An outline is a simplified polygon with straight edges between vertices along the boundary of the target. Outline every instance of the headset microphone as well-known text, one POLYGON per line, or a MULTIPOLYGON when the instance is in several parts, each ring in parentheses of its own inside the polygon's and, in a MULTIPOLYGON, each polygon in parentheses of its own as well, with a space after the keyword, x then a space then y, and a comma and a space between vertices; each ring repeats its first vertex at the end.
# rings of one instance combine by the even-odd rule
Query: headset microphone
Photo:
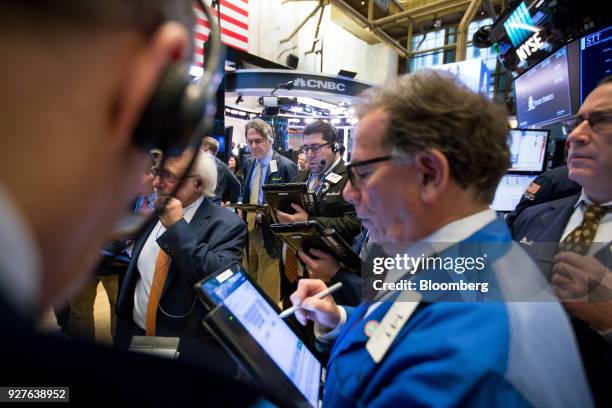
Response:
POLYGON ((327 162, 325 159, 321 159, 320 161, 320 165, 323 166, 325 166, 327 162))

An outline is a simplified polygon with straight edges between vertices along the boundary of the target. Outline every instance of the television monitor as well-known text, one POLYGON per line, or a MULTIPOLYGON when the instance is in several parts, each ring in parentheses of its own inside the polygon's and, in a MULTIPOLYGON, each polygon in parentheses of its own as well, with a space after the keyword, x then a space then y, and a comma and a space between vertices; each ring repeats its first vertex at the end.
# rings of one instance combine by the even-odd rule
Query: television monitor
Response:
POLYGON ((523 172, 539 172, 543 171, 545 161, 547 141, 549 136, 550 130, 515 129, 510 129, 510 142, 511 164, 510 171, 523 172))
POLYGON ((602 30, 591 35, 585 36, 580 39, 580 99, 581 103, 603 78, 612 74, 612 25, 602 30))
POLYGON ((567 48, 564 47, 516 79, 514 83, 515 89, 516 110, 518 127, 523 128, 530 126, 554 122, 572 114, 567 48))
POLYGON ((540 0, 536 1, 518 0, 511 0, 506 8, 495 21, 492 25, 490 37, 495 51, 501 61, 507 69, 518 75, 541 61, 571 41, 604 28, 610 24, 607 2, 603 1, 559 0, 540 0))
POLYGON ((221 155, 225 155, 226 151, 225 141, 226 137, 225 134, 213 134, 212 137, 219 143, 218 154, 221 155))
POLYGON ((490 205, 491 209, 496 211, 505 212, 513 211, 530 183, 535 179, 536 175, 512 174, 505 174, 502 178, 496 190, 493 201, 490 205))

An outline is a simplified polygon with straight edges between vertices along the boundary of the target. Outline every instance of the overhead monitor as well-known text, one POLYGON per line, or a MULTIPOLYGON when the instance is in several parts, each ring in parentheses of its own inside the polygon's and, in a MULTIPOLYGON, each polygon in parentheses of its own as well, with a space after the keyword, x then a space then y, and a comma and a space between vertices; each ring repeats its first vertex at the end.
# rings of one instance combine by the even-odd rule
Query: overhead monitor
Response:
POLYGON ((603 30, 580 39, 580 79, 580 99, 582 103, 586 97, 597 85, 602 79, 609 75, 612 75, 612 25, 603 30))
POLYGON ((510 142, 511 164, 510 171, 523 172, 540 172, 544 169, 547 141, 549 134, 549 130, 510 129, 510 142))
POLYGON ((554 122, 572 114, 571 105, 570 83, 569 78, 567 48, 564 47, 516 79, 514 83, 515 89, 516 108, 518 127, 523 128, 535 125, 554 122))
POLYGON ((503 176, 497 188, 493 201, 490 205, 491 210, 507 212, 513 211, 530 183, 535 179, 535 175, 509 174, 503 176))

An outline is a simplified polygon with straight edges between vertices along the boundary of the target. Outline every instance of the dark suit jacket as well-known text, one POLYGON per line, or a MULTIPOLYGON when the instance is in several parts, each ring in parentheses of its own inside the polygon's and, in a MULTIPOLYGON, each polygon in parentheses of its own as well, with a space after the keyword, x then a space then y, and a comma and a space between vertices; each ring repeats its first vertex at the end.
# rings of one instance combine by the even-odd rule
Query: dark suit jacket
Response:
MULTIPOLYGON (((191 337, 206 334, 201 322, 205 314, 205 309, 196 296, 194 284, 208 275, 241 259, 246 232, 246 226, 235 214, 204 199, 189 224, 183 218, 157 238, 157 242, 163 250, 167 252, 172 260, 160 301, 156 324, 158 336, 191 337), (174 316, 187 315, 182 318, 171 318, 161 311, 162 307, 165 312, 174 316)), ((144 245, 155 224, 145 233, 136 239, 132 259, 118 297, 117 308, 118 316, 116 342, 120 344, 127 344, 124 337, 129 336, 129 326, 133 321, 133 302, 136 283, 140 277, 137 267, 138 259, 144 245)))
POLYGON ((220 204, 224 191, 229 190, 229 197, 231 202, 238 202, 242 192, 242 187, 240 182, 236 176, 232 172, 226 164, 215 156, 215 161, 217 169, 217 185, 215 191, 215 196, 212 201, 216 204, 220 204))
POLYGON ((122 352, 107 347, 73 341, 55 335, 38 333, 31 324, 34 319, 22 315, 5 301, 0 289, 0 359, 2 366, 0 373, 0 383, 4 386, 57 386, 70 387, 69 394, 70 401, 82 406, 103 403, 133 402, 140 406, 252 406, 260 393, 249 386, 231 379, 218 372, 214 364, 204 367, 197 367, 185 362, 174 361, 142 354, 122 352))
POLYGON ((581 192, 581 186, 568 178, 568 167, 564 165, 559 167, 546 171, 534 179, 532 183, 538 186, 538 190, 534 193, 525 192, 520 201, 515 208, 505 219, 510 229, 514 222, 523 211, 528 208, 543 203, 548 202, 567 197, 572 196, 581 192))
MULTIPOLYGON (((287 158, 274 151, 271 159, 276 161, 277 167, 277 171, 272 174, 270 166, 268 167, 263 184, 272 184, 287 183, 294 179, 297 174, 297 165, 287 158)), ((262 225, 262 229, 265 249, 271 257, 276 258, 280 257, 282 245, 282 241, 271 232, 268 227, 272 221, 264 217, 262 225)), ((248 204, 251 192, 250 183, 255 167, 256 161, 254 157, 251 157, 245 161, 243 174, 245 174, 245 185, 243 191, 243 202, 248 204)))
MULTIPOLYGON (((355 207, 343 199, 342 192, 348 179, 345 166, 342 159, 334 169, 333 173, 337 174, 343 178, 336 183, 332 183, 327 179, 317 194, 320 216, 312 217, 310 219, 315 220, 321 224, 324 228, 334 228, 339 235, 340 234, 349 245, 353 244, 354 237, 361 233, 361 224, 356 215, 355 207)), ((292 182, 307 182, 311 172, 300 172, 292 182)))
MULTIPOLYGON (((572 196, 541 204, 525 209, 518 217, 514 223, 512 229, 513 239, 519 242, 522 246, 534 259, 547 278, 551 278, 552 265, 551 261, 558 251, 558 244, 581 194, 577 194, 572 196)), ((597 404, 601 406, 612 406, 612 394, 609 390, 608 378, 612 370, 612 349, 599 334, 592 330, 588 324, 571 315, 571 320, 583 360, 588 378, 597 404)), ((608 244, 593 255, 605 265, 609 265, 608 244)))

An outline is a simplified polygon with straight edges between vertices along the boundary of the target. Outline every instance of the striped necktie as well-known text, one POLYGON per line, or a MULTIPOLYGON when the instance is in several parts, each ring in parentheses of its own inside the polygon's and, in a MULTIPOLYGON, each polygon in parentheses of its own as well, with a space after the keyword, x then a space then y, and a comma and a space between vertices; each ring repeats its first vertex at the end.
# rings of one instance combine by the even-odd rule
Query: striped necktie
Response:
POLYGON ((156 329, 156 317, 159 304, 162 293, 168 274, 170 262, 170 258, 167 253, 160 249, 159 254, 156 261, 154 275, 150 289, 149 300, 147 308, 146 323, 146 328, 145 332, 146 336, 154 336, 156 329))
MULTIPOLYGON (((259 204, 259 193, 261 181, 262 170, 262 166, 261 161, 258 160, 256 165, 255 172, 253 176, 253 181, 249 199, 249 204, 259 204)), ((247 212, 247 225, 249 230, 253 229, 255 225, 256 217, 256 212, 247 212)))

